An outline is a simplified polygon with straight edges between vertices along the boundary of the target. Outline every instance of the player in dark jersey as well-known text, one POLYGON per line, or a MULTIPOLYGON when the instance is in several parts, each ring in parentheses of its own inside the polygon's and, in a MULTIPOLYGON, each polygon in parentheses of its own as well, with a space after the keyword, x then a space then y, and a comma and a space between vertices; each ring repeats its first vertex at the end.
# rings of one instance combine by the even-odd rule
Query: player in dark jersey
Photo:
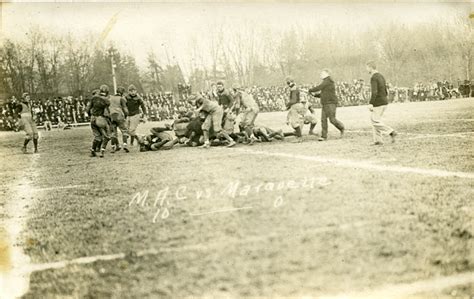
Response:
POLYGON ((302 142, 302 130, 304 123, 304 116, 306 112, 306 109, 300 101, 300 91, 291 77, 286 77, 286 83, 290 89, 289 100, 286 106, 287 110, 289 110, 287 117, 287 124, 294 129, 294 136, 296 136, 296 142, 302 142))
POLYGON ((134 85, 130 85, 128 89, 128 94, 126 97, 127 106, 129 114, 127 120, 128 126, 128 131, 131 138, 130 143, 132 145, 137 136, 136 130, 140 121, 140 107, 144 115, 144 119, 146 120, 147 110, 143 100, 137 93, 137 89, 134 85))
POLYGON ((108 108, 110 104, 109 95, 109 89, 107 85, 102 85, 99 91, 94 91, 92 98, 89 102, 86 108, 87 113, 90 115, 91 122, 91 127, 93 134, 94 138, 90 152, 91 157, 96 157, 96 148, 100 146, 100 158, 104 157, 105 150, 110 138, 110 134, 109 133, 110 129, 109 122, 107 118, 109 113, 108 108))

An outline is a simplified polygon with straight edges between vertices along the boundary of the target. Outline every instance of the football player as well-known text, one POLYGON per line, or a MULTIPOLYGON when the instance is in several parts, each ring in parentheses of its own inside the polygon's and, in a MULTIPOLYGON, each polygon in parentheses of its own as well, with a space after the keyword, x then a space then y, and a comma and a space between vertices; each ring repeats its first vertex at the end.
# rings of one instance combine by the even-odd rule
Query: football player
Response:
POLYGON ((140 109, 141 107, 144 117, 145 122, 146 120, 147 111, 143 100, 137 93, 137 88, 133 85, 128 86, 128 94, 126 97, 126 101, 129 114, 127 118, 127 122, 128 132, 131 138, 129 143, 132 145, 137 136, 136 130, 140 122, 140 109))
POLYGON ((107 118, 109 113, 108 108, 110 104, 109 97, 109 89, 107 85, 102 85, 98 91, 94 91, 92 98, 89 102, 86 108, 86 112, 90 115, 90 123, 94 138, 90 152, 90 156, 95 158, 96 154, 96 149, 100 146, 100 157, 103 158, 105 150, 110 138, 109 132, 110 130, 109 122, 107 118))
POLYGON ((293 135, 297 138, 296 142, 302 142, 302 128, 304 124, 304 117, 306 110, 300 102, 300 91, 291 77, 286 77, 286 83, 290 89, 289 100, 286 107, 289 111, 287 117, 287 124, 295 130, 293 135))
POLYGON ((141 152, 146 151, 156 151, 162 149, 167 150, 171 149, 174 145, 178 143, 179 140, 172 129, 172 126, 166 123, 165 127, 155 127, 150 130, 151 134, 139 139, 138 140, 141 152))
POLYGON ((262 141, 266 142, 270 142, 274 139, 280 140, 284 140, 284 135, 282 131, 282 130, 277 131, 265 126, 254 126, 253 129, 254 135, 262 141))
POLYGON ((309 124, 310 126, 308 134, 311 135, 316 135, 318 134, 314 133, 314 129, 317 123, 317 117, 315 109, 312 106, 307 100, 307 95, 303 92, 305 91, 301 91, 301 103, 303 106, 305 110, 304 118, 304 124, 309 124))
POLYGON ((200 147, 205 148, 210 148, 210 143, 209 138, 211 127, 214 131, 214 132, 218 138, 223 137, 229 142, 227 146, 230 147, 234 146, 236 144, 234 140, 222 129, 222 121, 224 112, 223 107, 216 103, 204 98, 199 95, 195 95, 190 98, 191 101, 195 101, 197 107, 197 111, 203 111, 207 113, 206 119, 202 125, 203 134, 204 138, 204 144, 200 147))
POLYGON ((259 112, 259 107, 252 95, 246 92, 238 85, 233 85, 233 94, 235 101, 233 108, 237 113, 242 112, 240 124, 239 125, 241 132, 244 132, 246 139, 250 141, 250 144, 254 143, 257 138, 255 136, 253 130, 254 124, 259 112))
POLYGON ((33 113, 31 108, 30 97, 28 93, 24 93, 19 103, 14 102, 16 110, 20 113, 20 123, 24 130, 26 134, 22 148, 22 152, 26 154, 27 152, 27 146, 31 139, 33 140, 34 148, 34 153, 38 153, 38 136, 39 138, 38 132, 35 121, 33 117, 33 113))
POLYGON ((128 131, 126 121, 128 114, 127 102, 123 96, 126 88, 119 86, 116 95, 110 96, 110 104, 109 109, 110 113, 111 133, 112 153, 121 149, 118 139, 118 132, 117 128, 119 128, 122 133, 123 148, 125 152, 129 152, 127 145, 128 135, 128 131))

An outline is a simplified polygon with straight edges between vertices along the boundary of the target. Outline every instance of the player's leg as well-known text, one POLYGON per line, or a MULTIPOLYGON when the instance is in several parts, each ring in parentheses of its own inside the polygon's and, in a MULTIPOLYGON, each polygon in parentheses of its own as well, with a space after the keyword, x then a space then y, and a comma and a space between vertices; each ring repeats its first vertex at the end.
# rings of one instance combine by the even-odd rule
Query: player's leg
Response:
POLYGON ((272 137, 271 137, 269 132, 268 131, 265 127, 261 127, 259 131, 263 139, 263 141, 267 142, 271 142, 272 141, 272 137))
POLYGON ((27 153, 27 146, 31 139, 32 141, 33 137, 33 131, 31 126, 31 122, 28 119, 28 117, 22 116, 21 118, 21 122, 23 126, 23 130, 24 130, 26 135, 23 144, 22 151, 23 153, 27 153))
POLYGON ((38 153, 38 143, 39 135, 35 122, 33 121, 32 125, 33 139, 34 149, 34 153, 38 153))
POLYGON ((91 120, 91 124, 90 124, 93 135, 93 139, 90 151, 90 157, 96 157, 96 151, 97 149, 100 145, 102 141, 100 130, 95 123, 95 117, 92 117, 91 120))
POLYGON ((323 141, 327 139, 328 129, 328 119, 327 121, 328 116, 327 112, 328 108, 327 105, 323 105, 321 111, 321 125, 322 129, 321 136, 319 139, 319 141, 323 141))
POLYGON ((123 120, 119 121, 118 126, 122 134, 123 147, 124 151, 128 153, 129 152, 127 143, 129 135, 128 130, 127 124, 125 119, 121 119, 123 120))
POLYGON ((137 135, 136 131, 139 123, 140 117, 138 114, 137 115, 131 116, 129 118, 129 128, 128 128, 131 139, 130 144, 133 145, 135 139, 137 139, 137 135))
POLYGON ((108 121, 105 117, 99 116, 96 121, 96 123, 98 126, 102 139, 100 153, 100 157, 102 158, 103 157, 109 141, 110 141, 110 125, 108 121))
POLYGON ((316 115, 315 115, 312 113, 308 113, 305 117, 305 123, 309 123, 310 125, 310 126, 308 134, 311 135, 317 135, 315 132, 314 134, 314 130, 317 124, 317 120, 316 115))
POLYGON ((212 115, 210 114, 208 114, 202 125, 203 134, 204 144, 200 147, 203 148, 208 148, 210 147, 210 143, 209 139, 210 135, 209 131, 210 131, 212 124, 212 115))
POLYGON ((382 111, 381 107, 373 107, 371 115, 371 121, 373 129, 373 139, 374 145, 379 145, 383 144, 380 128, 383 124, 381 119, 382 115, 382 111))
POLYGON ((252 110, 251 110, 247 112, 245 116, 246 121, 245 128, 246 134, 249 136, 250 140, 250 144, 254 143, 257 139, 253 133, 253 129, 256 118, 258 114, 258 111, 252 110))
POLYGON ((222 128, 222 122, 221 122, 224 115, 223 110, 224 109, 220 108, 211 114, 212 120, 212 126, 214 130, 214 132, 216 132, 217 137, 223 137, 230 143, 226 146, 230 147, 234 146, 236 144, 234 140, 229 136, 227 132, 225 132, 222 128))
MULTIPOLYGON (((118 133, 116 119, 113 118, 110 124, 111 140, 112 149, 111 152, 113 153, 117 150, 118 144, 118 133)), ((114 117, 114 116, 115 115, 111 116, 114 117)))

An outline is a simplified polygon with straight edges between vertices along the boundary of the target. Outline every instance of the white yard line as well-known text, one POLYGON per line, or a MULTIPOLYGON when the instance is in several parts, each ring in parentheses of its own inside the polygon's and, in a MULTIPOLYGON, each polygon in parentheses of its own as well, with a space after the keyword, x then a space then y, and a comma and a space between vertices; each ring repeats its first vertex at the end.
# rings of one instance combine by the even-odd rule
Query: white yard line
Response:
POLYGON ((227 212, 231 212, 246 209, 252 209, 252 207, 241 207, 239 208, 228 208, 217 210, 210 211, 198 213, 190 213, 189 215, 193 216, 197 216, 211 214, 227 212))
POLYGON ((408 283, 393 284, 379 287, 368 291, 357 293, 349 293, 325 297, 319 297, 322 299, 341 299, 345 298, 358 299, 376 299, 383 298, 387 299, 406 298, 416 294, 425 293, 438 292, 448 288, 464 285, 468 285, 474 283, 474 272, 468 272, 466 273, 462 273, 449 276, 437 277, 426 280, 408 283))
MULTIPOLYGON (((161 248, 157 249, 153 248, 137 252, 136 255, 139 256, 153 255, 166 252, 182 252, 196 250, 207 250, 217 248, 225 247, 231 244, 244 244, 263 241, 283 235, 278 232, 268 234, 248 237, 240 239, 228 240, 225 241, 219 240, 213 242, 201 244, 195 244, 172 248, 161 248)), ((62 261, 30 265, 24 268, 23 271, 28 272, 42 271, 46 270, 63 268, 70 265, 81 264, 89 264, 98 261, 104 261, 122 259, 128 256, 124 253, 116 253, 118 254, 100 255, 85 257, 62 261)), ((371 220, 361 221, 334 226, 316 227, 318 228, 307 229, 294 234, 291 236, 295 237, 303 235, 324 233, 329 231, 353 229, 383 222, 399 222, 406 221, 410 219, 416 219, 416 217, 407 215, 408 216, 400 216, 392 219, 384 220, 371 220)), ((289 238, 288 237, 285 233, 285 238, 289 238)))
POLYGON ((7 217, 4 221, 5 226, 9 243, 11 269, 0 273, 0 298, 5 299, 17 298, 23 296, 29 289, 30 276, 31 272, 27 269, 30 264, 30 260, 29 256, 25 254, 21 246, 22 242, 21 234, 25 227, 27 211, 27 206, 31 204, 31 200, 34 193, 34 189, 31 185, 32 182, 28 175, 38 176, 35 171, 37 162, 39 155, 36 154, 25 156, 24 159, 31 159, 31 164, 21 176, 15 187, 10 187, 14 194, 12 198, 7 199, 6 208, 6 213, 7 217))
POLYGON ((61 189, 70 189, 90 187, 90 185, 87 185, 83 184, 81 185, 75 185, 57 186, 49 187, 39 188, 35 188, 34 191, 49 191, 61 189))
POLYGON ((232 148, 231 150, 237 151, 250 154, 271 157, 275 157, 295 159, 316 162, 325 164, 329 164, 334 166, 360 169, 383 172, 408 173, 438 177, 457 177, 461 178, 474 179, 474 173, 468 172, 459 172, 435 169, 428 169, 391 165, 378 165, 368 161, 356 161, 347 159, 331 158, 319 156, 315 156, 301 155, 288 153, 260 151, 240 148, 232 148))
MULTIPOLYGON (((434 134, 416 133, 400 132, 396 131, 399 135, 414 136, 414 137, 408 139, 427 138, 435 138, 450 137, 467 138, 474 134, 474 132, 460 132, 441 134, 434 134)), ((363 133, 372 134, 372 130, 345 130, 348 132, 359 133, 363 133)))
MULTIPOLYGON (((400 132, 396 132, 400 135, 414 136, 418 136, 427 138, 434 137, 432 138, 445 137, 468 137, 473 134, 474 134, 474 132, 459 132, 442 134, 416 133, 400 132)), ((357 133, 363 133, 372 134, 372 130, 346 130, 346 132, 357 133)))
POLYGON ((86 257, 84 257, 71 260, 61 261, 48 263, 38 264, 34 264, 29 266, 24 270, 31 272, 48 270, 53 269, 60 269, 65 267, 69 265, 80 264, 88 264, 93 263, 97 261, 103 261, 120 259, 125 258, 126 255, 123 253, 117 253, 119 254, 101 255, 86 257))

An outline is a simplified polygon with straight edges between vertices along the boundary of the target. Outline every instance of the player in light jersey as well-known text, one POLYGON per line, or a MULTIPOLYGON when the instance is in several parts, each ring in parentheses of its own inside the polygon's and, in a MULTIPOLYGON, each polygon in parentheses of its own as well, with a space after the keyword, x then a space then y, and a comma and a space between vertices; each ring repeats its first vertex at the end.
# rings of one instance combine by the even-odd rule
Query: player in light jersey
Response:
POLYGON ((23 125, 23 130, 25 131, 26 135, 22 149, 23 153, 27 154, 27 146, 30 140, 33 140, 34 148, 34 153, 38 153, 38 137, 39 137, 35 121, 32 112, 31 108, 30 97, 28 93, 24 93, 20 102, 21 103, 16 103, 16 107, 15 107, 20 114, 21 122, 22 127, 23 125))
POLYGON ((205 148, 210 148, 209 134, 210 135, 209 131, 213 128, 214 132, 218 138, 223 137, 230 143, 226 147, 231 147, 235 145, 235 141, 222 129, 222 121, 224 112, 223 107, 216 103, 204 98, 200 95, 197 95, 190 97, 190 101, 195 101, 196 106, 198 107, 197 111, 203 111, 207 113, 206 118, 202 126, 204 139, 204 144, 200 147, 205 148))
POLYGON ((317 118, 316 112, 312 106, 308 101, 308 95, 306 90, 301 89, 300 92, 300 101, 303 106, 305 110, 304 119, 304 124, 309 124, 310 126, 308 134, 311 135, 316 135, 318 134, 314 133, 314 128, 316 127, 318 116, 317 118))
POLYGON ((254 124, 259 112, 259 107, 252 95, 246 92, 238 85, 234 85, 233 88, 234 104, 233 108, 235 109, 236 113, 242 112, 241 116, 241 120, 239 126, 241 130, 245 134, 247 141, 248 139, 252 145, 257 139, 254 134, 253 128, 254 124))
POLYGON ((118 137, 118 132, 117 128, 119 128, 122 133, 123 148, 125 152, 129 152, 127 145, 128 135, 128 130, 126 122, 126 119, 128 115, 128 110, 126 100, 123 96, 125 89, 124 87, 118 87, 116 95, 110 97, 110 104, 109 108, 111 124, 111 131, 112 153, 121 149, 119 144, 118 137))

